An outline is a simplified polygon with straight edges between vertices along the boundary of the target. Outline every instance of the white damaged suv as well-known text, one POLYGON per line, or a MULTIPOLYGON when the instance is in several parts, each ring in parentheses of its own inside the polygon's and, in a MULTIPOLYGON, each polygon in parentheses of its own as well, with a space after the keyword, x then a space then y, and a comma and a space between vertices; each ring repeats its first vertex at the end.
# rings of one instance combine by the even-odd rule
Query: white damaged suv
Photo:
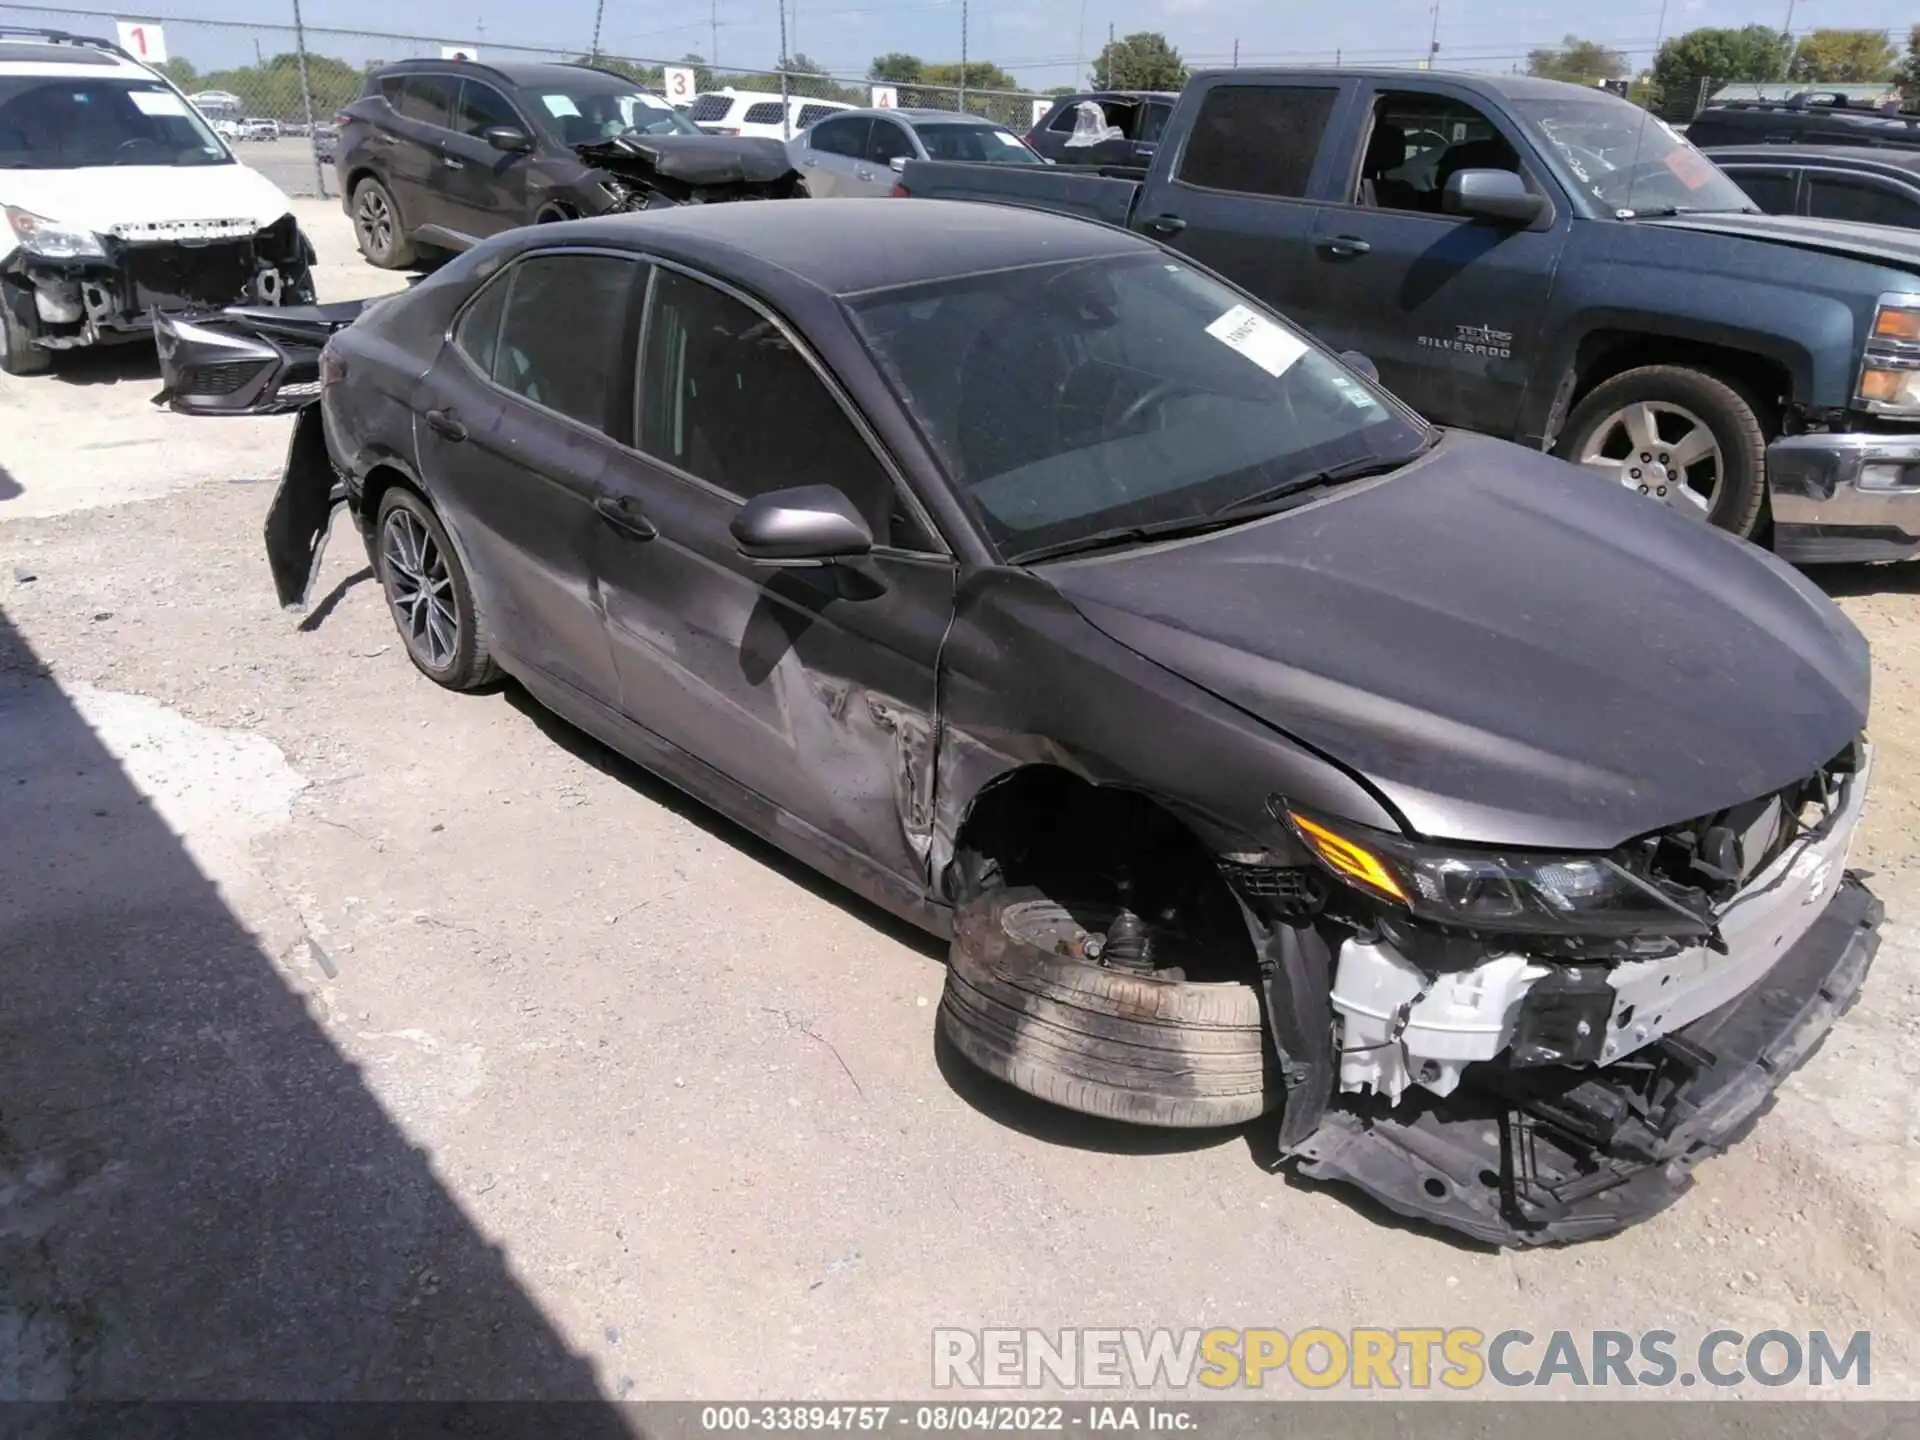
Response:
POLYGON ((146 338, 155 313, 189 313, 238 304, 310 303, 312 248, 299 230, 286 195, 266 177, 237 162, 229 148, 168 80, 103 39, 0 28, 0 322, 0 370, 17 375, 46 369, 57 350, 146 338))

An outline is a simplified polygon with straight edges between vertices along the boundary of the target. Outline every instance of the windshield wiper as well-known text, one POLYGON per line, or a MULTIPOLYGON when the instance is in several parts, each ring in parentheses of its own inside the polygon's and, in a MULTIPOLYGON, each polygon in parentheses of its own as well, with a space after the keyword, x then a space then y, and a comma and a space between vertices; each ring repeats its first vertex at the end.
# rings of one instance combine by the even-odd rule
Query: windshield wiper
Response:
POLYGON ((1240 497, 1208 513, 1208 519, 1233 521, 1273 512, 1277 503, 1298 496, 1304 499, 1309 492, 1315 492, 1339 483, 1388 472, 1410 463, 1428 450, 1437 440, 1428 442, 1411 455, 1399 456, 1367 455, 1294 476, 1282 483, 1248 496, 1240 497))
POLYGON ((1212 511, 1161 521, 1115 527, 1021 551, 1009 557, 1009 564, 1019 564, 1112 548, 1126 544, 1185 537, 1225 528, 1303 505, 1339 483, 1399 469, 1430 449, 1435 439, 1411 455, 1402 457, 1365 456, 1291 477, 1286 483, 1237 499, 1212 511))

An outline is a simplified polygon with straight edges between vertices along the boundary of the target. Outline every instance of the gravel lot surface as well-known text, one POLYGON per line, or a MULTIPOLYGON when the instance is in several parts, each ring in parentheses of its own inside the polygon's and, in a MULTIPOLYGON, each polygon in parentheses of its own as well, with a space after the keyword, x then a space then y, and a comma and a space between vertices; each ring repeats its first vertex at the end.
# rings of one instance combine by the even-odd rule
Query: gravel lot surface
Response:
MULTIPOLYGON (((1350 1194, 1273 1175, 1262 1129, 1165 1137, 1056 1113, 975 1078, 934 1046, 941 949, 775 854, 547 715, 515 688, 470 697, 443 693, 410 668, 350 529, 340 525, 306 619, 276 609, 259 539, 291 421, 186 419, 155 411, 151 352, 77 356, 50 377, 0 380, 0 1398, 391 1396, 874 1397, 928 1394, 934 1326, 1443 1326, 1632 1329, 1873 1332, 1873 1394, 1920 1394, 1920 867, 1920 565, 1822 576, 1874 643, 1878 780, 1856 856, 1889 906, 1888 936, 1864 998, 1743 1147, 1702 1169, 1694 1193, 1656 1220, 1611 1241, 1547 1253, 1490 1254, 1396 1222, 1350 1194)), ((301 201, 327 300, 397 288, 401 278, 362 266, 336 202, 301 201)))

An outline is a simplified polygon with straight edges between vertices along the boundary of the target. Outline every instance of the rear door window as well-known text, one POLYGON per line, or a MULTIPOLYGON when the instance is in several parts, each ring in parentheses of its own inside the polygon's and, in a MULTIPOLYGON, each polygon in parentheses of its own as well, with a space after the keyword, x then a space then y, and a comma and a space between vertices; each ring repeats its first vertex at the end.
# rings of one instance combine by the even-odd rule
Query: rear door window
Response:
POLYGON ((821 153, 857 158, 864 153, 867 131, 871 123, 867 118, 834 118, 820 123, 811 131, 810 148, 821 153))
MULTIPOLYGON (((496 384, 546 408, 607 433, 613 433, 612 399, 617 376, 625 371, 621 357, 629 327, 635 278, 641 268, 635 260, 599 254, 533 256, 513 266, 489 373, 496 384)), ((463 323, 474 323, 473 348, 461 347, 480 364, 485 318, 476 305, 463 323)))
POLYGON ((436 75, 412 75, 404 78, 399 109, 404 117, 420 123, 445 128, 450 126, 456 82, 452 77, 436 75))
POLYGON ((798 129, 813 125, 828 116, 836 113, 833 106, 817 105, 804 105, 800 107, 795 123, 798 129))
POLYGON ((713 123, 725 119, 734 104, 734 97, 722 94, 705 94, 695 97, 686 114, 691 121, 713 123))
POLYGON ((1814 173, 1808 175, 1809 211, 1814 217, 1910 228, 1920 226, 1920 205, 1913 196, 1888 183, 1876 179, 1814 173))
POLYGON ((1259 196, 1297 198, 1305 196, 1323 138, 1340 92, 1333 86, 1218 85, 1205 92, 1180 161, 1177 180, 1192 186, 1259 196))
POLYGON ((762 125, 781 123, 782 114, 781 105, 776 102, 761 102, 749 105, 742 118, 742 123, 762 125))

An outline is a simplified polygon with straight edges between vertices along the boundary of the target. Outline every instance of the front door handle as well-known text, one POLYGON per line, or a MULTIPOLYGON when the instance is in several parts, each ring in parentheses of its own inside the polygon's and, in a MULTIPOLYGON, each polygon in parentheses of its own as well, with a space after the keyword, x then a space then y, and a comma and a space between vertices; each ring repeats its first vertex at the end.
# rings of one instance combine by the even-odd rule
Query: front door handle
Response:
POLYGON ((595 500, 595 509, 600 518, 612 528, 628 538, 645 541, 656 538, 658 531, 624 496, 604 495, 595 500))
POLYGON ((429 428, 447 440, 453 442, 465 441, 469 433, 466 427, 450 409, 430 409, 425 412, 424 418, 429 428))
POLYGON ((1182 218, 1171 214, 1166 214, 1148 218, 1142 221, 1142 228, 1159 235, 1172 235, 1184 230, 1187 224, 1182 218))
POLYGON ((1368 254, 1371 248, 1369 242, 1354 236, 1337 236, 1317 241, 1317 248, 1335 257, 1353 257, 1368 254))
POLYGON ((874 177, 874 172, 867 168, 861 167, 856 170, 856 177, 861 180, 872 180, 874 177))
POLYGON ((457 158, 450 156, 444 156, 443 163, 447 168, 454 169, 460 169, 465 168, 465 162, 457 158))

